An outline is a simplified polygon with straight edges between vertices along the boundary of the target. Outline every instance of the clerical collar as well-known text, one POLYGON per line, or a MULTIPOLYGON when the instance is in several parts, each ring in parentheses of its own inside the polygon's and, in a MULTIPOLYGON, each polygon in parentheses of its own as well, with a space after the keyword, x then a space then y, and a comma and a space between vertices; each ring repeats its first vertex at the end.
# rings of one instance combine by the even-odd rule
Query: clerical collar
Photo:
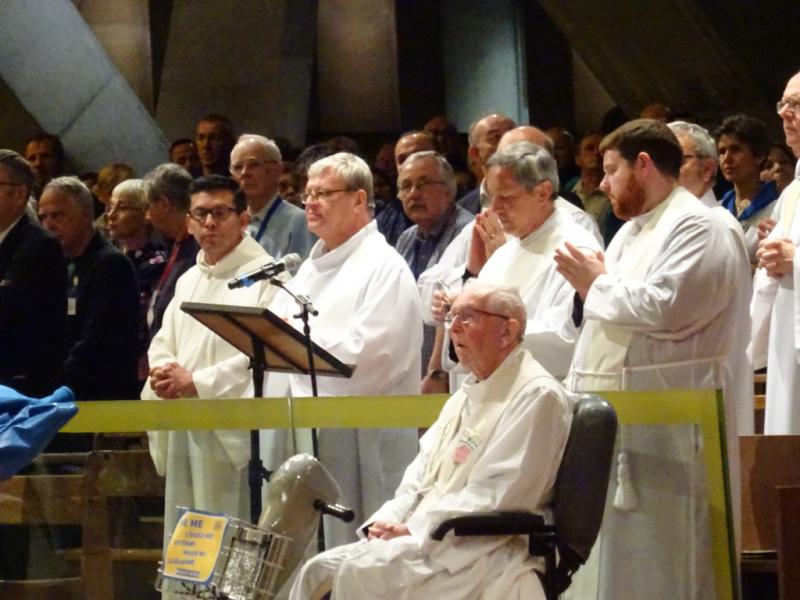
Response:
POLYGON ((795 179, 800 180, 800 160, 798 160, 796 164, 795 177, 795 179))
POLYGON ((491 197, 488 192, 486 182, 485 176, 481 181, 479 188, 479 197, 480 207, 481 211, 485 210, 489 208, 491 204, 491 197))

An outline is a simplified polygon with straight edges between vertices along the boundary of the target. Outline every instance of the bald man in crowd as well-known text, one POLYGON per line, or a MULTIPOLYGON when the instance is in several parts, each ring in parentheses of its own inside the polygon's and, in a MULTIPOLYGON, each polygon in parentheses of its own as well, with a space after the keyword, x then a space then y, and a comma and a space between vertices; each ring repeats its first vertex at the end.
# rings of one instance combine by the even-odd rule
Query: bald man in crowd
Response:
MULTIPOLYGON (((488 160, 494 153, 503 134, 512 129, 516 126, 515 122, 510 118, 502 114, 493 113, 483 117, 471 125, 469 132, 469 144, 468 153, 470 158, 477 161, 485 177, 486 164, 488 160)), ((483 208, 489 205, 490 199, 485 186, 485 180, 482 180, 479 186, 458 200, 458 204, 473 214, 477 214, 483 208)))

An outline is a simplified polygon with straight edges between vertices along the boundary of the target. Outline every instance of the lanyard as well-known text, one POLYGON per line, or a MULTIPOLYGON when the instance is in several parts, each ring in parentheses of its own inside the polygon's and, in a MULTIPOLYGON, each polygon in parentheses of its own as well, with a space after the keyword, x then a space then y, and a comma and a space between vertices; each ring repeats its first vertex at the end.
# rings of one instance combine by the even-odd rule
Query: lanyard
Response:
POLYGON ((254 238, 256 242, 260 242, 260 240, 264 233, 267 225, 275 212, 282 201, 282 197, 278 196, 270 207, 261 223, 257 233, 254 238))

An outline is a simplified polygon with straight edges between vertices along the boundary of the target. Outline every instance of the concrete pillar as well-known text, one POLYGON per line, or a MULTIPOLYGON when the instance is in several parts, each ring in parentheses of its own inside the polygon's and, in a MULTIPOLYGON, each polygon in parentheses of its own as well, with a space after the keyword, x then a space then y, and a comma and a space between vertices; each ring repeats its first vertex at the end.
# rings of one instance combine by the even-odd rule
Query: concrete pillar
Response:
POLYGON ((170 139, 194 135, 195 122, 204 114, 214 112, 230 117, 239 132, 254 132, 273 137, 286 137, 298 146, 304 142, 310 93, 316 23, 316 0, 239 0, 235 2, 220 2, 216 0, 174 0, 156 110, 156 118, 170 139))
POLYGON ((125 161, 141 174, 166 158, 166 142, 158 127, 109 58, 73 4, 67 1, 35 0, 5 0, 0 7, 0 75, 25 108, 45 130, 61 137, 69 160, 76 171, 92 170, 112 161, 125 161))
POLYGON ((442 22, 444 65, 446 92, 446 114, 460 131, 466 131, 472 122, 484 115, 493 112, 504 113, 519 123, 528 123, 528 109, 526 97, 524 44, 522 39, 517 4, 514 0, 442 0, 442 22))

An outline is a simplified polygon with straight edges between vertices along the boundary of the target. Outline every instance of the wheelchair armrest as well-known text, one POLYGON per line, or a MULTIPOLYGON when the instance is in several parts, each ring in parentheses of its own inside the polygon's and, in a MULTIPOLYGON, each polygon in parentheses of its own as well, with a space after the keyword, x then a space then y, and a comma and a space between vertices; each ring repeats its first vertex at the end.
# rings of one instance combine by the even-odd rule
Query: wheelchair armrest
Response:
POLYGON ((499 511, 493 512, 475 513, 453 517, 442 521, 431 534, 431 539, 441 541, 447 533, 452 530, 456 536, 486 536, 509 535, 529 535, 541 532, 549 532, 552 528, 545 524, 543 515, 524 511, 499 511))

